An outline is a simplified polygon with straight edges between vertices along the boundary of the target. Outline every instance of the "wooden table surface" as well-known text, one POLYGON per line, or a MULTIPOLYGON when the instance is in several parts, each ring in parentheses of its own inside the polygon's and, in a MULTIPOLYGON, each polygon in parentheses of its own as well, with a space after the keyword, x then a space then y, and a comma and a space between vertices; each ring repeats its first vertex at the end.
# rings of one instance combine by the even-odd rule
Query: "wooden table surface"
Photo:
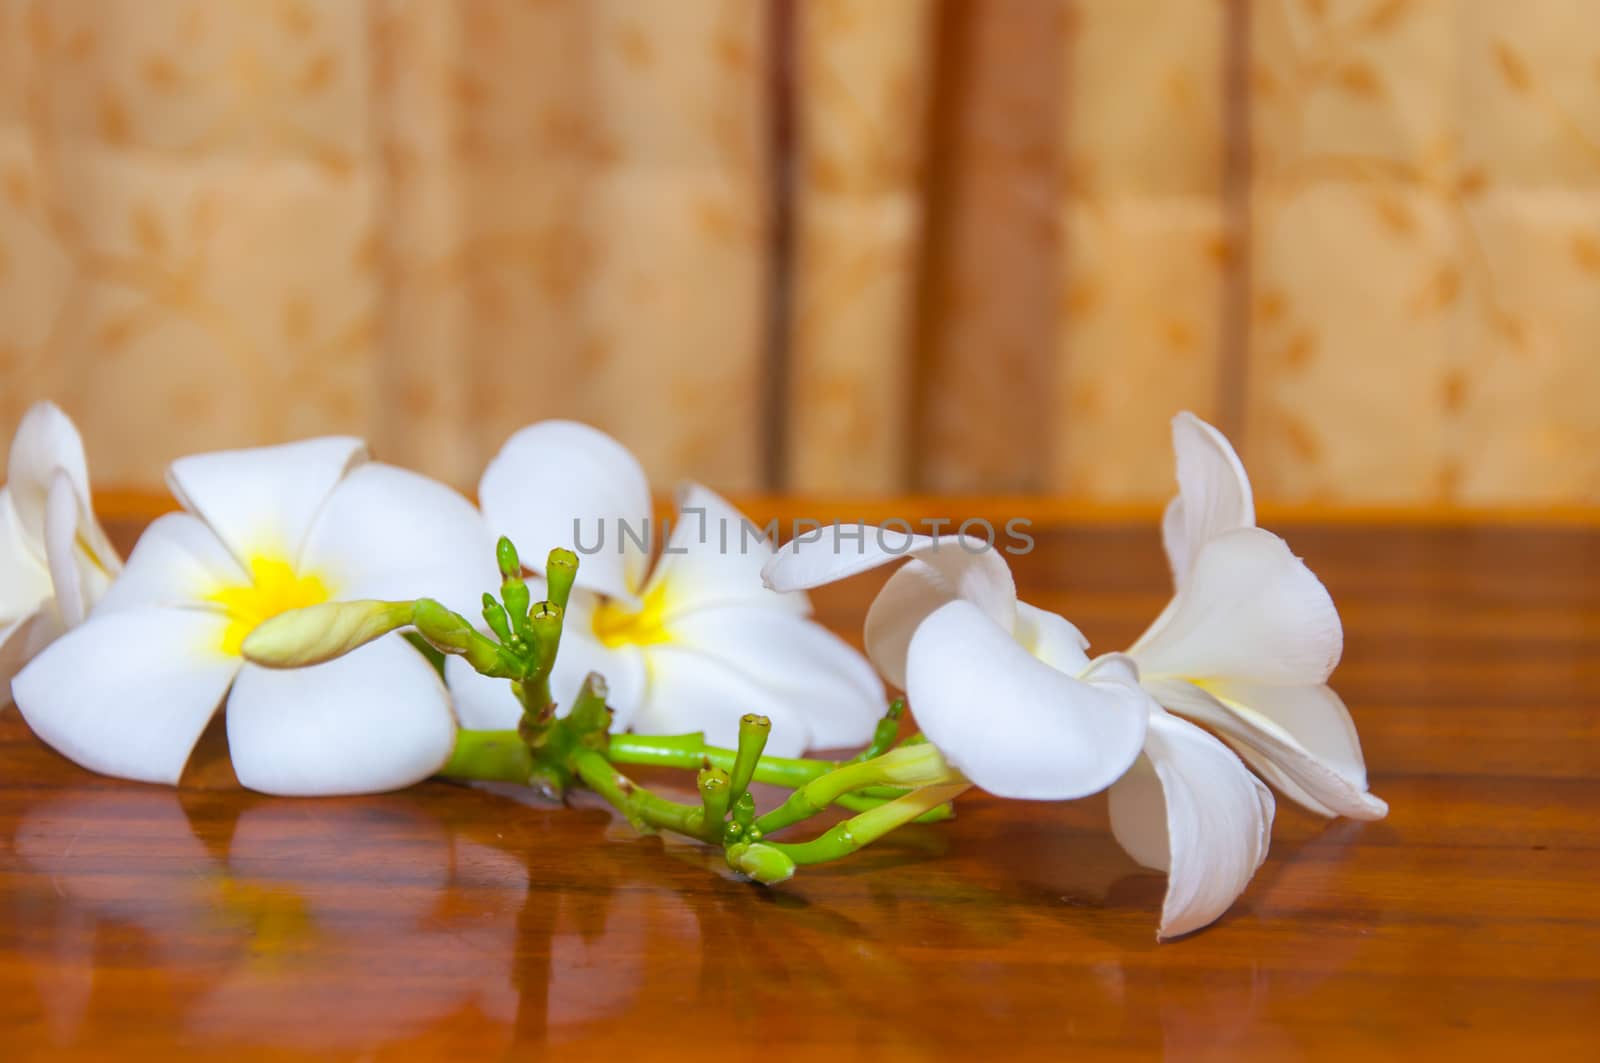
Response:
MULTIPOLYGON (((207 737, 180 790, 109 781, 72 766, 34 740, 13 708, 0 721, 0 1058, 544 1058, 875 1058, 1197 1058, 1450 1057, 1590 1058, 1600 1042, 1600 531, 1581 525, 1279 523, 1277 527, 1331 587, 1346 620, 1346 659, 1334 678, 1361 727, 1374 788, 1393 808, 1382 823, 1324 822, 1280 801, 1272 853, 1237 906, 1214 927, 1173 944, 1154 941, 1164 879, 1135 866, 1108 835, 1103 799, 1052 805, 964 798, 955 822, 908 829, 879 847, 769 890, 734 880, 712 854, 688 844, 638 838, 593 799, 560 808, 531 797, 433 782, 396 795, 330 800, 273 799, 238 790, 216 737, 207 737)), ((1101 650, 1124 645, 1163 604, 1167 582, 1153 526, 1104 520, 1039 527, 1036 552, 1015 562, 1023 597, 1072 616, 1101 650)), ((880 574, 817 595, 821 618, 854 639, 880 574)))

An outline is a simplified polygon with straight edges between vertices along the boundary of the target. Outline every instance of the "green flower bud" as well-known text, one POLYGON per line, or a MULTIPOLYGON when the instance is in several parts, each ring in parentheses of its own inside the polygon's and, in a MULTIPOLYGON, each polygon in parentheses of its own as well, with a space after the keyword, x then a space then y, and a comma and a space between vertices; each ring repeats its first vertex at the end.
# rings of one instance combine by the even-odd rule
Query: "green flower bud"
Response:
POLYGON ((483 605, 483 615, 486 622, 499 639, 504 643, 511 642, 512 634, 506 610, 490 593, 485 592, 482 599, 483 605))
POLYGON ((508 537, 500 536, 496 546, 496 556, 499 569, 503 579, 508 579, 521 576, 522 568, 518 553, 514 545, 508 537))
POLYGON ((769 845, 741 843, 733 846, 727 850, 726 858, 729 865, 757 882, 767 885, 774 885, 785 881, 794 875, 796 867, 794 860, 781 851, 769 845))
POLYGON ((529 631, 527 616, 532 595, 520 576, 506 578, 501 587, 501 596, 513 630, 523 638, 533 640, 529 631))
POLYGON ((252 663, 271 668, 299 668, 333 660, 385 634, 412 623, 415 603, 367 600, 328 602, 284 612, 261 623, 243 641, 241 652, 252 663))

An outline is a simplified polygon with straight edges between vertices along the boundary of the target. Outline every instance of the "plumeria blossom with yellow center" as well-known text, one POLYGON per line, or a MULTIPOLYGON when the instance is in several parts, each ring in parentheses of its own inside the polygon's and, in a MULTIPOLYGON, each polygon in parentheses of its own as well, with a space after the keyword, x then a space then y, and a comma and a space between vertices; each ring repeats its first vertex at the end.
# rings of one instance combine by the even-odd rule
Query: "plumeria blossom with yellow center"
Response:
MULTIPOLYGON (((884 688, 865 658, 811 619, 806 595, 775 593, 762 585, 761 568, 774 552, 759 530, 717 494, 696 484, 686 485, 677 495, 678 514, 664 545, 652 524, 650 488, 643 467, 622 444, 594 428, 574 422, 547 420, 517 432, 489 464, 479 487, 480 504, 491 531, 511 537, 531 559, 557 546, 582 554, 552 679, 552 695, 563 709, 571 705, 586 674, 597 671, 608 681, 615 728, 666 734, 701 731, 712 744, 732 745, 743 713, 759 713, 771 719, 770 753, 780 755, 865 743, 883 712, 884 688), (658 544, 662 553, 652 568, 650 549, 658 544)), ((445 667, 465 727, 514 728, 522 710, 505 681, 484 678, 454 656, 445 667)))
POLYGON ((1205 926, 1226 911, 1251 878, 1267 851, 1274 805, 1271 794, 1222 743, 1204 731, 1162 710, 1140 686, 1138 669, 1126 654, 1110 654, 1090 660, 1087 640, 1069 620, 1017 600, 1013 578, 1003 558, 982 541, 911 536, 889 529, 867 529, 865 544, 825 536, 790 542, 766 568, 767 582, 778 590, 817 586, 904 559, 869 609, 864 635, 869 655, 884 677, 906 691, 922 731, 964 775, 981 788, 1002 797, 1059 800, 1081 797, 1111 786, 1119 841, 1142 863, 1167 868, 1170 878, 1158 936, 1172 937, 1205 926), (1154 801, 1117 800, 1117 796, 1148 798, 1149 787, 1132 790, 1126 779, 1148 772, 1165 784, 1154 801))
POLYGON ((1191 414, 1182 412, 1172 422, 1179 491, 1168 507, 1163 524, 1164 545, 1174 577, 1175 595, 1161 615, 1127 652, 1139 663, 1143 685, 1161 705, 1217 731, 1272 787, 1317 814, 1373 820, 1384 817, 1388 806, 1369 791, 1358 734, 1346 706, 1326 683, 1342 653, 1342 625, 1326 588, 1280 537, 1256 527, 1251 486, 1237 454, 1220 432, 1191 414))
POLYGON ((280 672, 246 663, 239 648, 258 624, 283 612, 336 599, 405 599, 428 593, 454 606, 469 608, 495 575, 487 532, 476 509, 457 492, 414 473, 369 460, 361 440, 337 437, 178 459, 170 468, 167 482, 184 509, 153 522, 88 620, 43 651, 12 683, 16 702, 34 732, 73 761, 104 774, 175 785, 199 736, 224 700, 230 757, 241 784, 270 794, 307 795, 384 791, 410 785, 434 773, 451 754, 457 732, 448 695, 431 663, 398 634, 388 634, 326 664, 280 672))
POLYGON ((6 684, 26 662, 66 630, 81 623, 121 567, 121 561, 92 512, 86 460, 80 436, 70 419, 52 403, 40 402, 27 411, 10 446, 7 483, 0 491, 0 684, 6 684))

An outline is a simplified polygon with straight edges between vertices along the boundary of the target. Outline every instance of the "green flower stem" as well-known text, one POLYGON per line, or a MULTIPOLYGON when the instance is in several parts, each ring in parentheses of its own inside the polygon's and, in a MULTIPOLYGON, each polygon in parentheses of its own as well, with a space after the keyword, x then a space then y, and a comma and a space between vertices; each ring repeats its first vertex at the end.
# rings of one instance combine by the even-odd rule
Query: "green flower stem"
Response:
MULTIPOLYGON (((835 800, 834 804, 853 812, 864 812, 886 805, 892 799, 865 797, 855 794, 845 794, 835 800)), ((953 806, 948 802, 934 808, 923 814, 913 821, 920 824, 941 822, 953 819, 955 814, 953 806)))
POLYGON ((731 792, 731 777, 727 771, 715 766, 701 770, 697 775, 697 788, 701 797, 702 805, 699 818, 694 822, 699 836, 710 842, 719 842, 728 815, 731 792))
MULTIPOLYGON (((707 745, 701 732, 674 736, 658 736, 623 734, 610 736, 607 756, 613 763, 644 766, 656 766, 695 770, 708 764, 731 771, 736 757, 734 750, 707 745)), ((838 762, 801 758, 763 756, 757 761, 752 779, 756 782, 795 789, 839 767, 838 762)), ((904 788, 878 786, 867 789, 862 796, 884 799, 891 799, 904 795, 904 788)))
POLYGON ((815 839, 801 843, 782 843, 767 841, 762 843, 789 857, 798 865, 822 863, 844 857, 881 838, 892 831, 913 821, 951 800, 970 787, 970 782, 962 781, 928 786, 839 823, 815 839))
POLYGON ((898 733, 900 720, 904 714, 906 706, 905 700, 898 698, 891 702, 885 715, 879 722, 868 745, 851 759, 856 762, 870 760, 887 752, 894 744, 898 733))
POLYGON ((449 760, 438 774, 452 779, 513 782, 528 785, 533 776, 535 766, 531 751, 515 731, 482 731, 462 730, 457 733, 456 744, 449 760))
POLYGON ((568 606, 579 563, 578 556, 571 550, 557 548, 551 550, 547 558, 545 575, 549 600, 564 611, 568 606))
POLYGON ((769 718, 755 714, 744 714, 739 722, 734 763, 729 770, 731 779, 729 789, 731 803, 737 808, 740 800, 747 791, 771 732, 771 723, 769 718))
POLYGON ((933 747, 895 749, 866 761, 844 764, 796 789, 782 805, 757 819, 754 824, 763 836, 811 817, 846 795, 889 782, 909 783, 922 786, 946 783, 958 777, 933 747))
POLYGON ((670 830, 697 839, 702 838, 703 809, 661 798, 640 786, 618 771, 598 751, 580 750, 571 755, 571 764, 581 780, 625 816, 633 827, 642 833, 651 833, 659 829, 670 830))

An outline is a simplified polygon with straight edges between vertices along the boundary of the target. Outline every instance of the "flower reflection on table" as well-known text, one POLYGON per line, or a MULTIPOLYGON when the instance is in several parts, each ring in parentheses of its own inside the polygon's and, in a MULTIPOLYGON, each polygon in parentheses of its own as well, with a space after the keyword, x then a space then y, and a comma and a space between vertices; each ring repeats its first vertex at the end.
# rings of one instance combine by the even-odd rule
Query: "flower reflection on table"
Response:
POLYGON ((31 961, 50 1026, 61 1043, 92 1043, 103 1030, 150 1029, 211 1045, 254 1044, 321 1050, 368 1048, 395 1041, 428 1042, 430 1028, 450 1028, 452 1046, 464 1032, 489 1047, 509 1041, 513 1029, 559 1041, 566 1031, 623 1012, 643 985, 642 958, 607 938, 609 926, 649 924, 646 909, 679 914, 660 928, 680 954, 696 937, 690 910, 651 903, 639 890, 579 881, 575 890, 608 893, 605 905, 567 903, 566 892, 529 879, 538 864, 495 844, 494 830, 454 829, 418 801, 314 803, 262 798, 234 815, 214 792, 87 789, 52 797, 26 812, 15 837, 15 854, 54 893, 18 898, 45 944, 31 961), (166 969, 173 1014, 129 1013, 115 983, 154 964, 166 969))

